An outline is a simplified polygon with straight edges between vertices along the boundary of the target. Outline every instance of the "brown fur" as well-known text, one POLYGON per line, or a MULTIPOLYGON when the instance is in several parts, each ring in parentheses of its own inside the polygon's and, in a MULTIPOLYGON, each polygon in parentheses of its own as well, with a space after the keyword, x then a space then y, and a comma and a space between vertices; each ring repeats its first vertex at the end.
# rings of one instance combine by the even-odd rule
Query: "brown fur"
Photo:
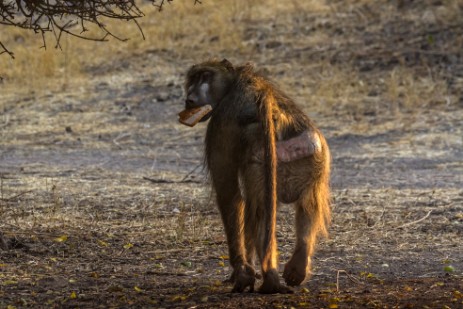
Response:
MULTIPOLYGON (((212 103, 213 109, 206 133, 206 161, 215 191, 229 246, 230 262, 234 270, 230 280, 234 283, 234 291, 241 292, 247 288, 254 289, 255 273, 253 266, 255 251, 261 263, 263 283, 259 290, 263 293, 291 292, 279 280, 277 268, 276 215, 278 202, 295 203, 297 241, 294 253, 285 267, 283 275, 287 284, 292 286, 301 284, 310 272, 310 261, 318 234, 327 235, 327 228, 330 221, 330 192, 329 188, 330 158, 328 146, 323 136, 303 112, 295 105, 293 101, 268 80, 260 75, 249 65, 234 68, 227 60, 206 62, 192 67, 188 72, 185 87, 187 91, 187 108, 212 103), (298 159, 278 162, 277 147, 294 144, 299 147, 305 143, 310 151, 303 152, 303 157, 291 156, 298 159), (203 84, 207 84, 207 92, 197 96, 203 84), (297 137, 308 133, 309 138, 301 139, 297 137), (284 142, 293 139, 298 142, 284 142)), ((284 150, 293 154, 289 148, 284 150)))

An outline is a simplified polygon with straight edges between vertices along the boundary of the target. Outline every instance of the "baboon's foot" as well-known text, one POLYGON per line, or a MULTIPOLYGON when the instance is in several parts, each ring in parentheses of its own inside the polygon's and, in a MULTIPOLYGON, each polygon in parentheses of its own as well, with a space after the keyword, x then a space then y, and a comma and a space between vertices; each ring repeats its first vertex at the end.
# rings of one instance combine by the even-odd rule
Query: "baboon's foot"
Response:
POLYGON ((284 269, 283 276, 287 285, 292 286, 297 286, 301 284, 305 280, 307 276, 310 272, 310 257, 307 256, 304 251, 296 251, 291 258, 286 264, 284 269))
POLYGON ((259 293, 266 294, 278 294, 276 293, 285 294, 294 293, 294 291, 290 288, 286 286, 281 284, 279 278, 278 273, 274 268, 263 275, 263 283, 259 289, 259 293))
POLYGON ((245 264, 235 268, 230 278, 234 281, 234 286, 231 292, 243 292, 249 286, 249 292, 254 292, 254 286, 256 279, 256 275, 255 271, 252 266, 248 265, 249 264, 245 264))
MULTIPOLYGON (((229 284, 233 284, 235 281, 235 272, 233 272, 230 276, 229 278, 223 280, 222 283, 229 284)), ((258 279, 262 279, 262 275, 261 274, 256 272, 255 274, 255 278, 258 279)))

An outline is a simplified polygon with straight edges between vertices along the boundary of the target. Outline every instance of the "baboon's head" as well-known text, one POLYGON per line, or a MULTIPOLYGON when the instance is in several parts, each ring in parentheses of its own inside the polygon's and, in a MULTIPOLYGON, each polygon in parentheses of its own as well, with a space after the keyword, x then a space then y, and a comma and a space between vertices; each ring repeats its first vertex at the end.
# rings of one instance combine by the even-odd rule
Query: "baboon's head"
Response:
MULTIPOLYGON (((224 59, 221 61, 209 61, 199 64, 193 65, 187 73, 185 85, 186 98, 185 105, 186 109, 189 109, 202 106, 209 104, 214 109, 217 105, 228 92, 235 76, 235 70, 232 64, 228 60, 224 59)), ((201 121, 207 120, 210 116, 210 114, 204 117, 201 121)))

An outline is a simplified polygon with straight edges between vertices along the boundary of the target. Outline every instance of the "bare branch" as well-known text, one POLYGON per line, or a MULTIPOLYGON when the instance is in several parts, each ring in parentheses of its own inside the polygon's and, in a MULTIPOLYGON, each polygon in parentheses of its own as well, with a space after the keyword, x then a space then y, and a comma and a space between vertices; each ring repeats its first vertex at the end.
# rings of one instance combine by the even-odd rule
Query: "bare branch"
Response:
POLYGON ((6 53, 13 59, 15 59, 13 52, 9 51, 3 44, 4 43, 0 42, 0 46, 3 50, 4 51, 0 51, 0 55, 4 53, 6 53))
MULTIPOLYGON (((97 41, 106 41, 108 37, 112 37, 118 40, 125 41, 128 39, 121 38, 109 31, 102 21, 105 19, 116 19, 134 22, 145 40, 144 34, 137 20, 145 15, 137 5, 136 0, 25 0, 4 0, 0 2, 0 25, 12 26, 31 30, 42 35, 43 41, 43 47, 46 48, 45 35, 48 32, 52 32, 56 42, 56 48, 61 48, 60 41, 63 33, 82 39, 97 41), (100 30, 103 35, 85 35, 88 31, 87 24, 95 24, 100 30)), ((170 3, 174 0, 151 0, 153 5, 161 11, 165 2, 170 3)), ((14 59, 14 55, 0 41, 0 54, 7 53, 14 59)), ((194 0, 194 4, 202 2, 199 0, 194 0)))

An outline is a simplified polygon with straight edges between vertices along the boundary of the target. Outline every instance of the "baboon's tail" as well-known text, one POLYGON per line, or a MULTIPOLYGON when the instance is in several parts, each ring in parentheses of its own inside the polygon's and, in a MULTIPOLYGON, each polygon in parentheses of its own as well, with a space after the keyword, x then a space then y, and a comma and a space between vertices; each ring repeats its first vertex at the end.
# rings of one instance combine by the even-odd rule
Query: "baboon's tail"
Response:
POLYGON ((276 263, 276 224, 277 202, 277 166, 276 137, 275 127, 273 119, 273 110, 277 105, 275 98, 271 89, 260 89, 262 94, 258 101, 258 107, 263 124, 265 165, 264 163, 265 199, 265 215, 266 227, 264 239, 264 256, 262 262, 262 268, 267 269, 276 263))

